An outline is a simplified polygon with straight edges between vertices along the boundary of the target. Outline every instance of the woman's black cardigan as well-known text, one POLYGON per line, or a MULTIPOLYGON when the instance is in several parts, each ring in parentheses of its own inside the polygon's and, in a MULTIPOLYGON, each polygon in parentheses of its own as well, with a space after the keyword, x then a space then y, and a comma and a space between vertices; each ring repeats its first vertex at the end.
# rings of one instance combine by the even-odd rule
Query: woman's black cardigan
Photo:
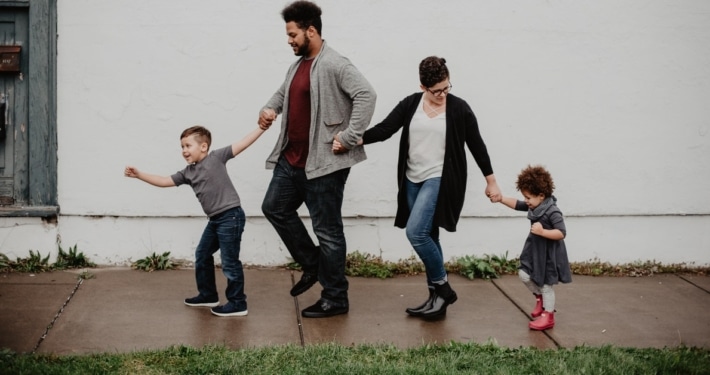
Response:
MULTIPOLYGON (((480 134, 476 118, 470 106, 462 99, 450 94, 447 96, 446 117, 446 135, 445 156, 439 193, 433 227, 441 227, 450 232, 454 232, 463 207, 467 180, 467 162, 464 142, 467 146, 484 176, 492 175, 493 171, 486 146, 480 134)), ((398 188, 398 207, 394 225, 404 229, 410 214, 407 202, 404 183, 409 145, 409 130, 411 121, 423 94, 419 92, 404 98, 383 121, 367 130, 363 137, 363 145, 387 140, 402 127, 403 129, 400 140, 397 174, 398 188)))

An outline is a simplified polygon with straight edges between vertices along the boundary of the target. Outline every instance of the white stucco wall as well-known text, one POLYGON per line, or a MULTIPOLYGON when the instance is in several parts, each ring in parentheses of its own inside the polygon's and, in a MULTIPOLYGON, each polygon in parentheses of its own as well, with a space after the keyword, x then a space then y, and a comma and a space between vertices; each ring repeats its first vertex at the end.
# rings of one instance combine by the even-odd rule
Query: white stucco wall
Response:
MULTIPOLYGON (((710 263, 710 160, 710 2, 699 0, 560 2, 520 0, 501 2, 458 0, 438 4, 420 0, 321 1, 324 37, 332 47, 350 58, 377 90, 378 100, 374 121, 382 119, 400 99, 418 89, 418 61, 431 54, 447 58, 455 94, 469 101, 476 114, 500 185, 507 195, 519 196, 513 185, 518 172, 529 163, 546 165, 556 179, 558 204, 567 217, 569 258, 578 262, 596 257, 609 262, 648 261, 710 263)), ((233 142, 255 127, 258 111, 282 82, 287 67, 295 58, 287 45, 284 25, 279 13, 287 1, 101 0, 58 0, 58 85, 59 199, 61 211, 57 226, 35 219, 0 219, 1 251, 11 256, 24 256, 28 250, 55 251, 58 237, 64 247, 75 245, 98 263, 124 263, 156 252, 171 251, 175 257, 190 259, 206 220, 190 188, 159 189, 121 175, 127 163, 152 173, 169 175, 185 166, 179 150, 179 133, 188 126, 201 123, 213 132, 213 148, 233 142)), ((349 248, 396 260, 412 254, 402 231, 391 226, 395 207, 396 136, 387 143, 368 146, 368 160, 353 168, 347 185, 344 211, 349 248)), ((529 225, 523 214, 489 203, 483 195, 484 180, 470 157, 469 189, 458 232, 442 235, 446 257, 485 253, 517 256, 529 225)), ((274 128, 228 165, 248 217, 241 258, 251 264, 283 264, 289 257, 272 228, 261 216, 260 205, 271 174, 263 166, 279 129, 274 128)))

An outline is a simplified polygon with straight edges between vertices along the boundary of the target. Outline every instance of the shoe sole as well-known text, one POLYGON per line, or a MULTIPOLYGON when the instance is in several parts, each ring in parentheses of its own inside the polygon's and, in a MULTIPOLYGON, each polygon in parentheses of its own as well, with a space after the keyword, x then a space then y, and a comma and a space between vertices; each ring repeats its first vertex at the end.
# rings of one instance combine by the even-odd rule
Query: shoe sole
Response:
POLYGON ((428 309, 417 310, 415 309, 407 309, 405 310, 406 314, 407 314, 412 317, 419 317, 423 316, 424 312, 428 310, 428 309))
POLYGON ((529 329, 532 330, 538 331, 542 331, 550 329, 554 327, 554 325, 549 325, 551 326, 537 327, 530 327, 529 325, 529 329))
POLYGON ((211 310, 211 312, 212 314, 217 316, 224 317, 236 316, 238 317, 243 316, 247 316, 248 314, 248 310, 241 311, 237 312, 225 313, 219 313, 211 310))
POLYGON ((191 303, 185 302, 184 301, 185 305, 193 307, 215 307, 219 305, 219 302, 207 303, 191 303))
POLYGON ((426 315, 424 314, 417 316, 425 320, 436 320, 447 317, 446 316, 446 310, 442 310, 444 311, 440 311, 434 314, 430 314, 426 315))
POLYGON ((341 310, 332 312, 324 313, 322 313, 302 312, 302 317, 309 318, 325 318, 338 315, 346 314, 350 311, 346 309, 347 310, 341 310))
POLYGON ((302 294, 314 286, 317 281, 315 281, 315 282, 307 284, 297 289, 295 285, 290 291, 290 295, 294 297, 295 297, 302 294))

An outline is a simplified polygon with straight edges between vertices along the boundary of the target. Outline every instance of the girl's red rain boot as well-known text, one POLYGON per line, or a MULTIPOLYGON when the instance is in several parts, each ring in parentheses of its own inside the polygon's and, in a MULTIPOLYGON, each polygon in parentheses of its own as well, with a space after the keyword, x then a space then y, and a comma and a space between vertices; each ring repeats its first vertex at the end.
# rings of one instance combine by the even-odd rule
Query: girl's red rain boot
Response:
POLYGON ((539 318, 529 323, 529 328, 533 330, 538 330, 540 331, 548 329, 553 328, 555 323, 554 320, 554 312, 545 311, 541 313, 540 318, 539 318))
POLYGON ((536 299, 536 304, 534 309, 531 313, 532 318, 536 318, 540 316, 544 310, 543 309, 542 295, 536 294, 534 294, 534 295, 536 299))

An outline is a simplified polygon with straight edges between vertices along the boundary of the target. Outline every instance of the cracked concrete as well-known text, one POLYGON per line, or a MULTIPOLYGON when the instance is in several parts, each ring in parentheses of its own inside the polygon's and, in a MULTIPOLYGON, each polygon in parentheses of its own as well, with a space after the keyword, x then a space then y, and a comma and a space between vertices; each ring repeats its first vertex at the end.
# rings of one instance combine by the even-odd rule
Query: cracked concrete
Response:
MULTIPOLYGON (((350 278, 350 310, 348 314, 322 319, 301 318, 299 311, 315 302, 321 293, 318 285, 295 299, 287 292, 301 273, 279 269, 245 269, 249 314, 245 317, 216 317, 206 308, 187 307, 182 300, 195 294, 194 271, 190 269, 146 272, 123 268, 89 269, 95 277, 79 282, 78 271, 59 271, 32 275, 22 273, 0 274, 0 348, 27 353, 80 354, 158 349, 176 345, 200 346, 214 344, 237 348, 290 344, 303 345, 332 342, 348 345, 384 343, 403 348, 451 342, 492 342, 504 347, 571 348, 576 346, 673 347, 681 345, 710 348, 710 277, 665 275, 636 278, 591 277, 575 276, 572 283, 556 286, 557 302, 556 327, 543 332, 528 330, 528 313, 535 301, 516 276, 506 276, 492 281, 467 279, 451 274, 450 281, 460 299, 449 307, 446 319, 427 321, 406 316, 404 308, 420 304, 427 296, 424 275, 386 279, 350 278)), ((227 282, 217 269, 218 287, 222 296, 227 282)))

